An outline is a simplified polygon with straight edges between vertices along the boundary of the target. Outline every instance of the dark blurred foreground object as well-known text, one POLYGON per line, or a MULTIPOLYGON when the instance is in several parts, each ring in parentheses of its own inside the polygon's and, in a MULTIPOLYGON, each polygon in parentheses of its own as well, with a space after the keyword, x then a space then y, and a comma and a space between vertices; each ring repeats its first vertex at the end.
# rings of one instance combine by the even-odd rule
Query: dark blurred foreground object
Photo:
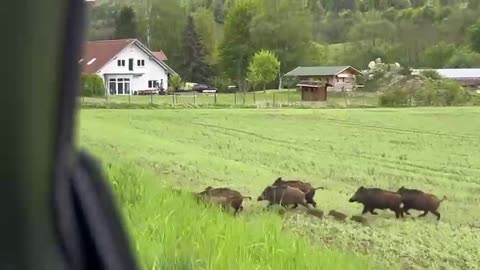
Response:
POLYGON ((1 125, 0 152, 2 156, 0 199, 0 269, 43 269, 47 270, 66 269, 80 270, 87 269, 116 270, 137 269, 137 265, 112 196, 98 165, 88 154, 77 150, 74 144, 76 104, 76 97, 80 75, 78 60, 80 56, 84 33, 85 0, 16 0, 3 2, 0 11, 0 24, 2 28, 2 64, 0 70, 2 84, 0 109, 1 125))

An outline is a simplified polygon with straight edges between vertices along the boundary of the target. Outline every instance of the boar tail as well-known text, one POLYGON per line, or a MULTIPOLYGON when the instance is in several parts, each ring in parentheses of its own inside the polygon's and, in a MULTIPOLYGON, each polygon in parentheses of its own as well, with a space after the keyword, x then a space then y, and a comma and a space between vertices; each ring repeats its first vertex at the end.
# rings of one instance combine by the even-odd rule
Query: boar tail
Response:
POLYGON ((440 203, 443 202, 445 200, 447 200, 447 197, 445 196, 439 201, 440 203))
POLYGON ((243 199, 247 199, 252 200, 252 197, 248 196, 243 196, 243 199))

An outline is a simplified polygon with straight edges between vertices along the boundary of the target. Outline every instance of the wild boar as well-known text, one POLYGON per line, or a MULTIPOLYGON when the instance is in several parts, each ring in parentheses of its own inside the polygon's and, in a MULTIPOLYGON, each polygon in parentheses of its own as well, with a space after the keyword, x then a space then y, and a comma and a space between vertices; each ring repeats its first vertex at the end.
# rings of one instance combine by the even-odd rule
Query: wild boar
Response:
POLYGON ((426 216, 429 212, 436 216, 439 221, 441 216, 438 210, 441 202, 447 199, 445 195, 441 200, 436 196, 432 194, 428 193, 415 189, 408 189, 402 186, 397 192, 401 195, 403 204, 403 213, 409 215, 408 210, 412 209, 421 211, 425 211, 417 217, 422 217, 426 216))
POLYGON ((314 201, 314 198, 316 190, 321 189, 326 189, 323 187, 319 187, 315 188, 309 183, 304 182, 297 180, 283 180, 282 177, 278 177, 271 186, 287 185, 291 187, 300 189, 301 191, 305 193, 305 197, 306 201, 314 207, 318 204, 314 201))
POLYGON ((268 207, 275 204, 279 204, 286 208, 288 205, 292 205, 295 207, 299 205, 309 208, 306 201, 304 193, 300 189, 291 187, 286 185, 280 186, 270 186, 266 187, 262 193, 257 199, 257 201, 261 201, 265 200, 269 201, 268 207))
POLYGON ((242 204, 244 199, 252 199, 248 196, 244 196, 239 192, 235 190, 228 188, 217 188, 207 187, 204 191, 198 193, 197 197, 201 197, 203 202, 214 203, 219 204, 223 206, 231 206, 235 210, 235 214, 243 210, 242 204))
POLYGON ((395 214, 396 218, 403 217, 402 204, 402 198, 399 193, 384 190, 377 188, 366 188, 361 186, 349 201, 350 202, 357 202, 363 204, 364 208, 362 212, 362 215, 368 212, 374 215, 379 215, 373 210, 378 209, 382 209, 380 210, 389 209, 396 213, 395 214))
POLYGON ((329 212, 329 216, 333 216, 335 220, 342 221, 344 221, 347 217, 348 216, 344 214, 335 210, 332 210, 329 212))

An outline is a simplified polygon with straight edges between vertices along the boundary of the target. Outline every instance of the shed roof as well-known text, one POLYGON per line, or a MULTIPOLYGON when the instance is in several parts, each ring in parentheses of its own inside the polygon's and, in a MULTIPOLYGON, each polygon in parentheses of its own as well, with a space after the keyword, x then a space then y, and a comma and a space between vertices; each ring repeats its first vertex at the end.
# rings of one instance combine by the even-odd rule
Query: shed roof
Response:
POLYGON ((356 69, 350 66, 318 66, 302 67, 300 66, 285 74, 285 76, 331 76, 336 75, 344 71, 344 70, 351 69, 354 73, 358 74, 361 72, 356 69))
MULTIPOLYGON (((442 77, 453 79, 470 78, 480 78, 480 69, 478 68, 448 68, 446 69, 432 69, 437 71, 442 77)), ((412 74, 413 73, 415 74, 428 69, 419 69, 417 70, 413 70, 412 74)))

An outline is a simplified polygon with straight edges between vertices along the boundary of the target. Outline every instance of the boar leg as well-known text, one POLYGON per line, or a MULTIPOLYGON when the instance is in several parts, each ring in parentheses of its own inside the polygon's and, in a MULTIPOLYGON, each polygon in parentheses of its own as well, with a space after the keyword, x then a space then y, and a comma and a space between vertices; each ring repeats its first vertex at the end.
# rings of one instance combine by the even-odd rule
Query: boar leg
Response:
POLYGON ((367 206, 364 206, 362 213, 362 215, 366 214, 369 210, 367 206))
POLYGON ((418 217, 425 217, 428 213, 427 209, 425 212, 424 210, 424 213, 419 215, 418 217))
POLYGON ((437 220, 440 220, 441 215, 440 214, 438 211, 435 210, 430 212, 433 214, 437 217, 437 220))
POLYGON ((412 215, 407 211, 411 209, 404 207, 403 209, 403 213, 405 213, 407 215, 412 215))
POLYGON ((299 206, 297 205, 299 204, 295 203, 292 208, 293 209, 297 208, 299 206))

